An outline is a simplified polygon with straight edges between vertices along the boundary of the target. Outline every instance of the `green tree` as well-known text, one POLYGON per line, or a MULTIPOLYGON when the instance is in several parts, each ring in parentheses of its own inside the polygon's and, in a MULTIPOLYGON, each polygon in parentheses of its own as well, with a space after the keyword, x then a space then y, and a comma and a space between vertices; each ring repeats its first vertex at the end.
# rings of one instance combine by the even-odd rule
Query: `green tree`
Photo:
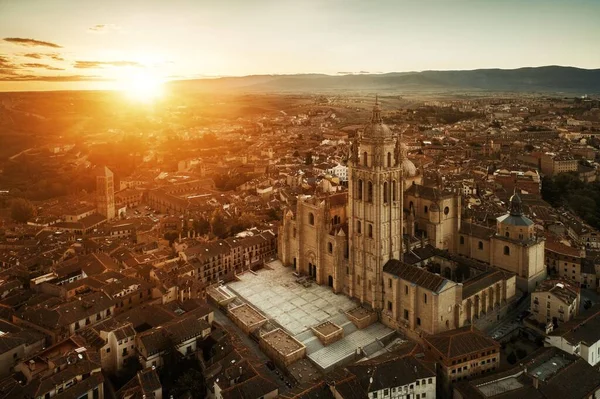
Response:
POLYGON ((29 201, 23 198, 16 198, 11 203, 11 218, 17 222, 21 223, 25 223, 35 216, 36 210, 33 204, 29 201))
POLYGON ((226 221, 222 213, 218 208, 212 213, 210 222, 211 230, 212 234, 220 238, 224 238, 227 236, 228 228, 226 221))
POLYGON ((202 373, 195 369, 189 369, 177 379, 170 393, 174 398, 181 397, 187 394, 191 395, 191 398, 196 399, 204 399, 206 392, 206 387, 204 377, 202 373))
POLYGON ((175 242, 174 241, 178 239, 179 235, 180 234, 176 231, 172 230, 164 233, 164 239, 168 240, 169 241, 169 245, 171 245, 175 242))
POLYGON ((210 223, 208 220, 203 217, 197 220, 194 220, 193 224, 193 228, 196 233, 200 235, 205 235, 209 233, 211 228, 210 223))
POLYGON ((307 165, 311 165, 313 161, 312 158, 313 154, 310 151, 306 153, 305 164, 307 165))

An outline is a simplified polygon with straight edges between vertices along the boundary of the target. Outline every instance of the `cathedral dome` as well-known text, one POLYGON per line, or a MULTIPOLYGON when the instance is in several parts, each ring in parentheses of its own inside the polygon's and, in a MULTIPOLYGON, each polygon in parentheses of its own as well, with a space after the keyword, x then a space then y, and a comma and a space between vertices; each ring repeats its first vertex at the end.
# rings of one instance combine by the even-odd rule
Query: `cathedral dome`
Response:
POLYGON ((402 162, 401 166, 403 170, 405 178, 406 177, 415 177, 417 174, 417 169, 413 162, 408 159, 404 159, 402 162))
POLYGON ((399 143, 400 149, 400 163, 405 177, 415 177, 417 174, 417 169, 413 162, 409 160, 407 156, 408 148, 405 143, 399 143))
POLYGON ((392 133, 388 126, 383 123, 381 116, 381 111, 378 100, 377 98, 374 106, 370 123, 365 126, 363 136, 366 137, 376 137, 380 138, 385 137, 392 137, 392 133))

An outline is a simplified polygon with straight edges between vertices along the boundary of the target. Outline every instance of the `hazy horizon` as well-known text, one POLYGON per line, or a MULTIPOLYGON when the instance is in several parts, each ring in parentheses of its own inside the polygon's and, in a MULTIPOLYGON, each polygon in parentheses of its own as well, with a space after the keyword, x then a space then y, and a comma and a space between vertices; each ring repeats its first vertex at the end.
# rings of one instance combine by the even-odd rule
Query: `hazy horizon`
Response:
POLYGON ((356 0, 308 1, 301 2, 260 0, 246 1, 132 0, 127 2, 86 0, 75 4, 66 0, 25 0, 0 4, 0 90, 89 89, 93 88, 118 89, 129 80, 144 75, 153 80, 182 80, 212 77, 234 77, 254 75, 326 74, 369 72, 374 73, 488 69, 509 69, 555 65, 565 65, 587 69, 600 68, 600 53, 594 40, 600 33, 596 19, 600 12, 600 2, 585 0, 570 2, 536 0, 527 2, 509 1, 392 1, 368 2, 356 0))

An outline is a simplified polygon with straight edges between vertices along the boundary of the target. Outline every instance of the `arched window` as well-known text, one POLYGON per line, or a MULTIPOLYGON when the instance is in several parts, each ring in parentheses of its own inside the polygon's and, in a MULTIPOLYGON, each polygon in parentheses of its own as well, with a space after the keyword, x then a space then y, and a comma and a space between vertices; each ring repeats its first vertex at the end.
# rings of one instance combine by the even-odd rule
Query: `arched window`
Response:
POLYGON ((314 215, 311 211, 311 213, 309 213, 309 223, 310 225, 314 225, 315 224, 315 220, 314 215))
POLYGON ((365 151, 363 154, 363 164, 364 166, 368 166, 368 153, 365 151))
POLYGON ((510 248, 508 246, 504 246, 504 255, 510 255, 510 248))
POLYGON ((464 236, 460 236, 460 244, 463 245, 464 245, 465 239, 464 241, 464 236))
POLYGON ((369 181, 367 187, 367 201, 369 202, 373 202, 373 186, 372 182, 369 181))
POLYGON ((361 227, 362 227, 361 225, 361 221, 357 221, 356 229, 358 234, 361 234, 362 233, 361 229, 362 231, 361 227))
POLYGON ((328 252, 331 254, 333 251, 333 246, 331 242, 329 242, 328 245, 328 252))
POLYGON ((394 179, 392 182, 392 200, 395 201, 397 200, 397 195, 396 190, 397 192, 396 186, 396 182, 394 179))
POLYGON ((424 206, 424 213, 427 214, 428 212, 428 206, 424 206))
POLYGON ((510 236, 509 231, 506 231, 505 234, 506 237, 508 238, 510 236))
POLYGON ((373 238, 373 228, 372 224, 369 224, 368 227, 368 236, 369 238, 373 238))
POLYGON ((409 209, 412 209, 413 207, 413 203, 411 200, 409 203, 409 209))
POLYGON ((388 151, 387 158, 387 166, 390 167, 392 166, 392 154, 389 152, 388 151))
POLYGON ((360 178, 358 181, 357 194, 359 200, 362 200, 363 198, 363 182, 360 178))
POLYGON ((478 248, 479 250, 483 250, 483 243, 484 242, 480 241, 478 243, 478 248))
POLYGON ((447 215, 448 215, 450 210, 449 207, 445 207, 444 210, 444 214, 447 215))
POLYGON ((388 183, 386 182, 384 182, 383 187, 383 202, 386 203, 388 202, 388 183))

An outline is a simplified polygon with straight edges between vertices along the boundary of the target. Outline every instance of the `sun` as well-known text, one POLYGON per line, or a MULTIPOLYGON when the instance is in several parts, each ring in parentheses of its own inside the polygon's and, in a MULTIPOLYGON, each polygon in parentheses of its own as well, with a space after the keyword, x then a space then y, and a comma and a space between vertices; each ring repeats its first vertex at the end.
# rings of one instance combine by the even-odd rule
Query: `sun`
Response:
POLYGON ((140 73, 133 74, 124 79, 122 85, 122 89, 128 98, 135 101, 144 102, 151 102, 163 96, 163 80, 159 77, 146 72, 138 72, 140 73))

